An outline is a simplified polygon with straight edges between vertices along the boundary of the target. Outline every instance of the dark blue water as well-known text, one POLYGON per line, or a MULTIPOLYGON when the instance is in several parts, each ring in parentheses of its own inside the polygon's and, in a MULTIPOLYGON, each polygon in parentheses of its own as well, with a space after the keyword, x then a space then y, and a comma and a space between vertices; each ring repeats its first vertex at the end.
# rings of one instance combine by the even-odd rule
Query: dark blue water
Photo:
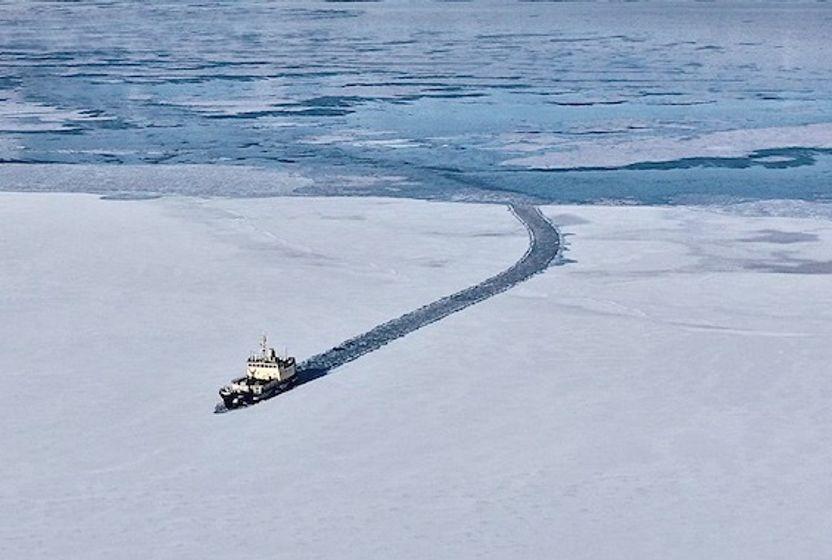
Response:
MULTIPOLYGON (((203 164, 266 168, 306 179, 300 192, 313 193, 484 199, 520 194, 547 201, 627 200, 647 203, 770 198, 832 199, 832 45, 832 7, 823 3, 786 4, 483 2, 186 2, 114 2, 0 3, 0 189, 27 189, 22 163, 39 174, 38 189, 66 190, 63 182, 43 183, 44 165, 153 165, 203 164)), ((214 185, 207 194, 246 195, 245 186, 222 191, 214 185)), ((106 191, 94 178, 73 190, 106 191)), ((118 189, 154 190, 138 181, 118 189)), ((199 180, 182 192, 199 193, 199 180)), ((66 166, 54 166, 56 178, 66 166)))

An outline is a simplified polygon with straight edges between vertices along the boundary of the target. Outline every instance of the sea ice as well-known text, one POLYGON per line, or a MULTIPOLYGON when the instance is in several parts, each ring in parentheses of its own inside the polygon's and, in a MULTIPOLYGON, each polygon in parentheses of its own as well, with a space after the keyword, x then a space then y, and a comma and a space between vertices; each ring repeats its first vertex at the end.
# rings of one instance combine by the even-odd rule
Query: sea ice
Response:
POLYGON ((829 413, 832 309, 828 304, 832 226, 827 211, 790 213, 786 204, 773 217, 749 205, 739 210, 681 207, 547 207, 568 241, 567 263, 480 304, 440 321, 271 401, 232 414, 212 415, 218 386, 240 371, 241 361, 263 330, 300 359, 501 270, 524 253, 527 234, 502 206, 373 199, 276 198, 243 200, 187 198, 113 202, 82 195, 0 194, 0 368, 6 390, 1 414, 0 511, 0 550, 5 558, 41 559, 261 557, 278 558, 737 558, 829 558, 829 413), (784 274, 797 261, 817 267, 784 274))

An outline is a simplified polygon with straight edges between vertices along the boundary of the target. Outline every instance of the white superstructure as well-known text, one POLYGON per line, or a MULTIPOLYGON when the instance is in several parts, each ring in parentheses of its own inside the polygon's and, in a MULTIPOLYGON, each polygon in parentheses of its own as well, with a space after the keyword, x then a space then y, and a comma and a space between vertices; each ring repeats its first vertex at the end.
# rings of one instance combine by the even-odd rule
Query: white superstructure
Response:
POLYGON ((246 376, 249 378, 265 381, 269 381, 273 380, 284 381, 295 375, 295 362, 294 358, 288 358, 284 359, 278 356, 273 348, 267 346, 267 337, 264 335, 261 339, 261 348, 259 353, 252 353, 247 360, 246 376))

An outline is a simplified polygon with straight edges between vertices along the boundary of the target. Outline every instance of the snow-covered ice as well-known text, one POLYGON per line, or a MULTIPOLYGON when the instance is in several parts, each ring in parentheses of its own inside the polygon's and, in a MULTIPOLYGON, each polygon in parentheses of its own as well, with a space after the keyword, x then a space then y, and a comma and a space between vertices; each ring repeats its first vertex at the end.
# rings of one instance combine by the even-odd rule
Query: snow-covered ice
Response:
POLYGON ((275 169, 217 164, 118 165, 56 164, 29 164, 7 163, 0 165, 0 190, 14 191, 19 190, 42 192, 90 192, 111 196, 141 196, 183 193, 195 196, 203 195, 250 196, 285 195, 311 185, 311 180, 298 174, 275 169))
POLYGON ((217 387, 234 374, 263 329, 301 359, 399 314, 500 271, 525 251, 526 233, 503 207, 381 199, 191 199, 104 201, 85 195, 0 194, 0 364, 5 398, 0 413, 0 555, 4 558, 588 558, 828 558, 832 547, 830 426, 832 305, 829 300, 832 227, 827 206, 808 204, 736 208, 552 206, 545 210, 565 234, 569 262, 271 401, 233 414, 211 415, 217 387))

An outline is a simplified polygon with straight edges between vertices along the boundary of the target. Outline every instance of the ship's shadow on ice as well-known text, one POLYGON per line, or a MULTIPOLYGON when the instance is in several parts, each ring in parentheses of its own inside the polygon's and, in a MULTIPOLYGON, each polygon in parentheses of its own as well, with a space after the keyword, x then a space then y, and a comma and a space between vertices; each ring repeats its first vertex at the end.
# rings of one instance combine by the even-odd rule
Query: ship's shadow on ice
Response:
MULTIPOLYGON (((293 388, 295 388, 315 380, 328 374, 333 368, 307 367, 300 365, 296 373, 296 380, 293 388)), ((246 408, 254 404, 243 404, 237 407, 229 409, 221 402, 216 404, 214 411, 215 414, 222 414, 246 408)), ((267 398, 262 399, 261 403, 277 397, 288 391, 284 391, 267 398)))
POLYGON ((333 368, 307 367, 301 366, 297 373, 297 381, 295 385, 297 387, 316 380, 329 374, 333 368))

